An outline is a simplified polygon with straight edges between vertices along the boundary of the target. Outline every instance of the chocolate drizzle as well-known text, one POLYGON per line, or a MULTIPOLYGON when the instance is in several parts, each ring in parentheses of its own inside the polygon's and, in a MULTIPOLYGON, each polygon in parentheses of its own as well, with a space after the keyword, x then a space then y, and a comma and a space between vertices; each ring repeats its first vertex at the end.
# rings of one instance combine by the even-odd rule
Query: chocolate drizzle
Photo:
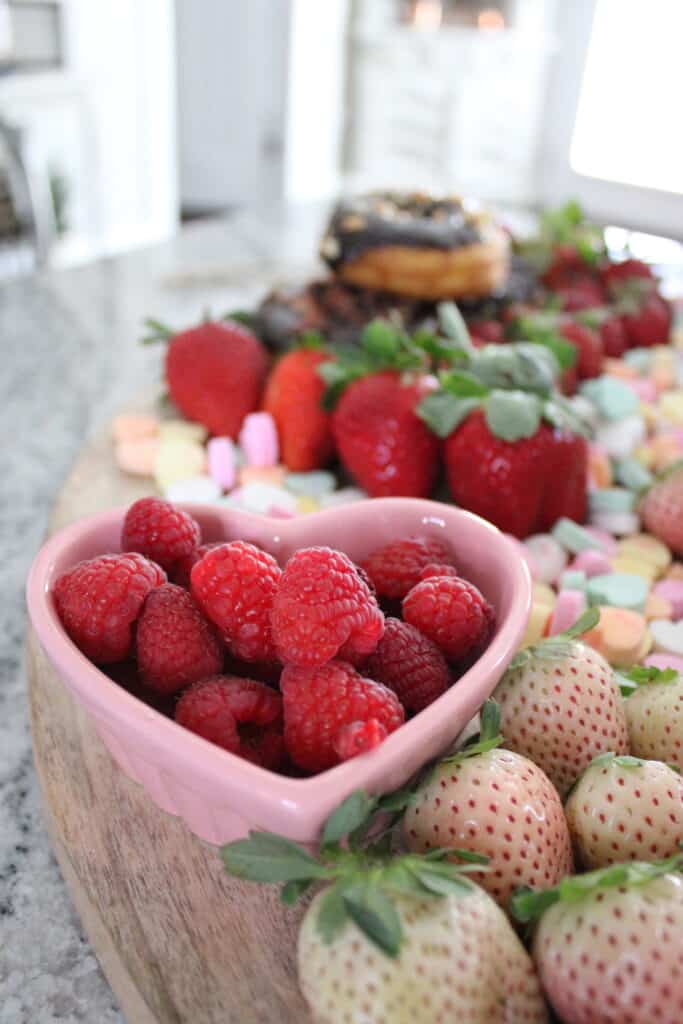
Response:
POLYGON ((486 215, 468 210, 459 197, 435 199, 421 193, 379 192, 340 201, 333 211, 320 247, 321 258, 333 269, 353 261, 369 250, 389 246, 404 246, 449 250, 481 242, 485 237, 486 215))

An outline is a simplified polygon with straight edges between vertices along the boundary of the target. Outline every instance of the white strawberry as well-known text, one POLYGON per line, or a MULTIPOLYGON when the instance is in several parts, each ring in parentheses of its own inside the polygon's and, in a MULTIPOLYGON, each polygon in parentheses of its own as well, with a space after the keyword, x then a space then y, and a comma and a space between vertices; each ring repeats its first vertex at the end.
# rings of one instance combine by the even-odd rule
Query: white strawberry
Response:
POLYGON ((492 696, 500 705, 502 730, 506 747, 530 758, 546 773, 561 795, 565 795, 575 780, 594 758, 602 753, 613 752, 620 754, 629 752, 625 716, 620 691, 612 669, 599 653, 575 638, 598 623, 599 611, 590 608, 571 630, 518 652, 492 696))
POLYGON ((395 894, 393 901, 404 936, 399 956, 387 957, 352 920, 347 920, 329 945, 321 934, 319 921, 329 889, 315 898, 302 922, 297 949, 300 986, 317 1024, 431 1024, 438 1021, 466 1021, 475 1024, 540 1024, 549 1020, 530 958, 501 910, 480 887, 469 882, 460 894, 437 899, 409 894, 395 894))
POLYGON ((312 883, 329 882, 315 897, 304 915, 297 945, 300 986, 316 1024, 435 1024, 439 1021, 466 1021, 470 1024, 548 1024, 548 1014, 532 962, 507 919, 493 900, 464 874, 469 870, 482 871, 482 857, 460 853, 472 862, 458 865, 445 861, 445 850, 426 855, 391 856, 391 829, 364 847, 366 836, 373 827, 375 810, 384 816, 405 806, 406 791, 378 800, 359 792, 352 794, 329 819, 322 834, 319 859, 289 840, 267 833, 251 833, 249 838, 225 846, 221 853, 228 872, 244 880, 283 882, 282 900, 292 904, 312 883))
POLYGON ((563 1024, 680 1024, 683 1019, 683 972, 681 967, 683 924, 683 854, 664 862, 622 864, 564 880, 556 889, 540 893, 519 893, 512 902, 516 918, 525 921, 541 916, 533 941, 533 956, 545 993, 563 1024))
POLYGON ((577 856, 585 868, 597 868, 629 860, 653 860, 675 854, 683 838, 683 780, 677 771, 660 761, 608 754, 596 758, 576 783, 565 806, 565 812, 577 856))
POLYGON ((625 701, 625 711, 629 736, 629 742, 632 753, 640 757, 662 759, 683 771, 683 681, 677 672, 668 669, 663 671, 652 668, 636 668, 629 675, 639 684, 625 701))
POLYGON ((559 794, 543 771, 527 758, 498 746, 503 741, 498 732, 500 718, 497 705, 489 700, 482 711, 482 726, 479 742, 442 761, 417 792, 407 808, 403 823, 404 841, 410 850, 422 852, 440 848, 458 848, 485 855, 488 859, 487 871, 475 878, 503 908, 507 907, 513 891, 523 884, 540 889, 551 887, 572 871, 573 861, 569 834, 559 794))

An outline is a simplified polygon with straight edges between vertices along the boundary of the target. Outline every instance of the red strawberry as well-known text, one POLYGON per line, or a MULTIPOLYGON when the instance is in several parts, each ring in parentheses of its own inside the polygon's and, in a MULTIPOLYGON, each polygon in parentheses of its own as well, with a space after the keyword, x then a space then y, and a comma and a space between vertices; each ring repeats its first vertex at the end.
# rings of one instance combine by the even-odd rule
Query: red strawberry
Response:
POLYGON ((504 325, 500 321, 492 319, 486 320, 475 320, 468 324, 468 328, 472 339, 475 344, 479 341, 486 343, 493 343, 500 344, 505 342, 505 330, 504 325))
POLYGON ((628 753, 628 739, 622 699, 613 671, 603 657, 592 648, 576 640, 576 636, 596 623, 599 614, 591 609, 571 630, 518 652, 494 692, 494 698, 500 705, 503 736, 507 747, 533 760, 548 775, 562 796, 596 755, 609 752, 628 753))
POLYGON ((620 358, 628 347, 628 337, 621 317, 617 315, 609 315, 602 322, 599 328, 600 338, 602 342, 604 355, 611 358, 620 358))
POLYGON ((372 497, 401 496, 427 497, 430 493, 438 471, 438 441, 416 414, 415 410, 421 399, 433 388, 427 377, 411 374, 405 377, 393 369, 368 375, 353 382, 346 388, 333 413, 332 426, 337 449, 343 464, 359 485, 372 497))
POLYGON ((318 367, 331 359, 330 354, 319 348, 301 347, 290 351, 279 360, 271 373, 266 386, 262 407, 272 415, 277 427, 283 463, 291 470, 303 472, 321 467, 329 460, 333 452, 333 443, 329 414, 321 407, 325 384, 318 372, 318 367))
POLYGON ((264 347, 254 334, 236 322, 208 322, 171 336, 166 355, 166 377, 170 397, 185 416, 202 424, 213 434, 237 437, 242 422, 246 415, 258 407, 267 368, 267 356, 264 347))
POLYGON ((576 853, 585 868, 593 869, 628 860, 648 861, 676 854, 683 839, 683 780, 677 771, 658 760, 643 760, 630 756, 618 756, 610 753, 594 759, 572 789, 565 810, 576 853))
POLYGON ((383 684, 395 692, 407 711, 419 712, 444 693, 451 683, 449 668, 443 655, 437 646, 416 628, 408 623, 389 617, 385 623, 385 631, 375 651, 363 664, 363 673, 383 684))
POLYGON ((600 269, 600 276, 603 283, 611 292, 626 281, 634 279, 644 279, 654 282, 655 280, 651 267, 642 261, 635 259, 627 259, 618 263, 608 263, 600 269))
POLYGON ((603 356, 602 344, 599 335, 589 327, 583 324, 570 320, 560 323, 558 329, 560 334, 573 345, 577 353, 576 367, 578 378, 582 380, 599 376, 602 370, 603 356))
POLYGON ((494 702, 489 702, 483 710, 480 742, 441 762, 408 806, 403 823, 404 839, 409 849, 420 852, 443 848, 463 849, 488 857, 488 872, 477 876, 477 881, 505 909, 514 890, 523 885, 545 890, 573 871, 573 861, 569 834, 559 795, 548 778, 531 760, 500 748, 499 713, 494 702))
POLYGON ((683 556, 683 465, 677 464, 664 472, 648 491, 640 504, 639 510, 644 527, 665 544, 677 555, 683 556))
POLYGON ((402 599, 421 578, 420 573, 426 565, 436 562, 452 563, 453 554, 448 544, 438 537, 414 537, 388 543, 372 552, 363 563, 363 568, 370 578, 378 595, 382 597, 402 599))
POLYGON ((669 340, 672 319, 670 306, 656 291, 651 291, 639 302, 631 303, 629 299, 625 304, 628 308, 623 315, 622 321, 631 347, 645 347, 668 344, 669 340))
POLYGON ((566 1024, 679 1024, 683 1017, 683 987, 681 983, 681 951, 680 936, 683 931, 683 855, 655 863, 630 863, 611 867, 561 881, 555 889, 540 893, 521 892, 513 898, 513 912, 521 922, 540 917, 533 943, 533 957, 544 990, 559 1019, 566 1024))
POLYGON ((586 275, 575 277, 571 282, 553 290, 553 294, 560 302, 561 309, 566 312, 575 312, 599 306, 605 301, 605 290, 595 278, 586 275))
POLYGON ((542 423, 531 436, 509 441, 497 436, 491 431, 483 411, 475 410, 444 442, 444 458, 450 493, 457 504, 490 520, 502 530, 520 538, 548 529, 557 518, 567 516, 581 522, 585 519, 587 484, 587 448, 585 440, 579 435, 542 423), (559 468, 570 472, 569 479, 558 478, 553 472, 559 468))
POLYGON ((277 692, 257 681, 230 676, 216 676, 198 683, 186 690, 178 702, 175 718, 179 724, 223 748, 258 765, 273 770, 280 766, 284 752, 282 730, 282 698, 277 692))
POLYGON ((350 753, 345 744, 349 734, 341 730, 357 722, 377 721, 389 734, 404 722, 404 711, 396 695, 380 683, 364 678, 349 664, 343 661, 331 661, 320 667, 303 669, 292 665, 285 666, 281 678, 281 689, 284 701, 285 739, 288 755, 297 766, 311 773, 323 771, 341 762, 338 744, 343 753, 350 753))
POLYGON ((558 244, 553 247, 551 262, 541 276, 541 280, 548 289, 555 290, 571 286, 577 277, 584 278, 589 267, 574 244, 558 244))

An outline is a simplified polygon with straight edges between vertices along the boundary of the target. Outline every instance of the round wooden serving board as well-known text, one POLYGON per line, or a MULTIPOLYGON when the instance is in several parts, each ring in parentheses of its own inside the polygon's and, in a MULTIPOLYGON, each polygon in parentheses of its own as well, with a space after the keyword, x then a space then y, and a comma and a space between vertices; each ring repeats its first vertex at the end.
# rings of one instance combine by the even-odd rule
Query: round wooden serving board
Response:
MULTIPOLYGON (((75 704, 44 655, 31 630, 27 639, 29 692, 34 753, 52 845, 84 927, 129 1024, 304 1024, 309 1018, 296 983, 295 950, 299 913, 283 908, 274 889, 243 884, 225 876, 216 849, 201 842, 178 820, 155 808, 142 789, 122 775, 98 737, 86 714, 75 704)), ((51 533, 78 518, 112 506, 126 504, 151 491, 148 482, 126 477, 115 468, 109 439, 103 436, 82 453, 61 491, 50 522, 51 533)))

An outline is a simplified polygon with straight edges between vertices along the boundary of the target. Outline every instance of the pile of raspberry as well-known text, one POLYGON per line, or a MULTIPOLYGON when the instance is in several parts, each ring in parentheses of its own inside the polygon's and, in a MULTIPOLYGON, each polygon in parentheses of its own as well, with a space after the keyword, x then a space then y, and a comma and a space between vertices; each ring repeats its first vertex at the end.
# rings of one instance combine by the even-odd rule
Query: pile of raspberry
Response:
POLYGON ((106 666, 110 676, 196 734, 262 767, 292 774, 317 773, 377 746, 390 733, 443 694, 484 650, 494 627, 493 609, 476 587, 458 575, 449 546, 439 537, 413 537, 385 544, 358 566, 344 553, 324 546, 299 549, 281 566, 271 554, 244 540, 203 544, 199 525, 189 514, 158 498, 143 498, 129 508, 122 527, 121 554, 107 554, 80 563, 57 579, 53 593, 60 619, 73 642, 96 664, 106 666))

